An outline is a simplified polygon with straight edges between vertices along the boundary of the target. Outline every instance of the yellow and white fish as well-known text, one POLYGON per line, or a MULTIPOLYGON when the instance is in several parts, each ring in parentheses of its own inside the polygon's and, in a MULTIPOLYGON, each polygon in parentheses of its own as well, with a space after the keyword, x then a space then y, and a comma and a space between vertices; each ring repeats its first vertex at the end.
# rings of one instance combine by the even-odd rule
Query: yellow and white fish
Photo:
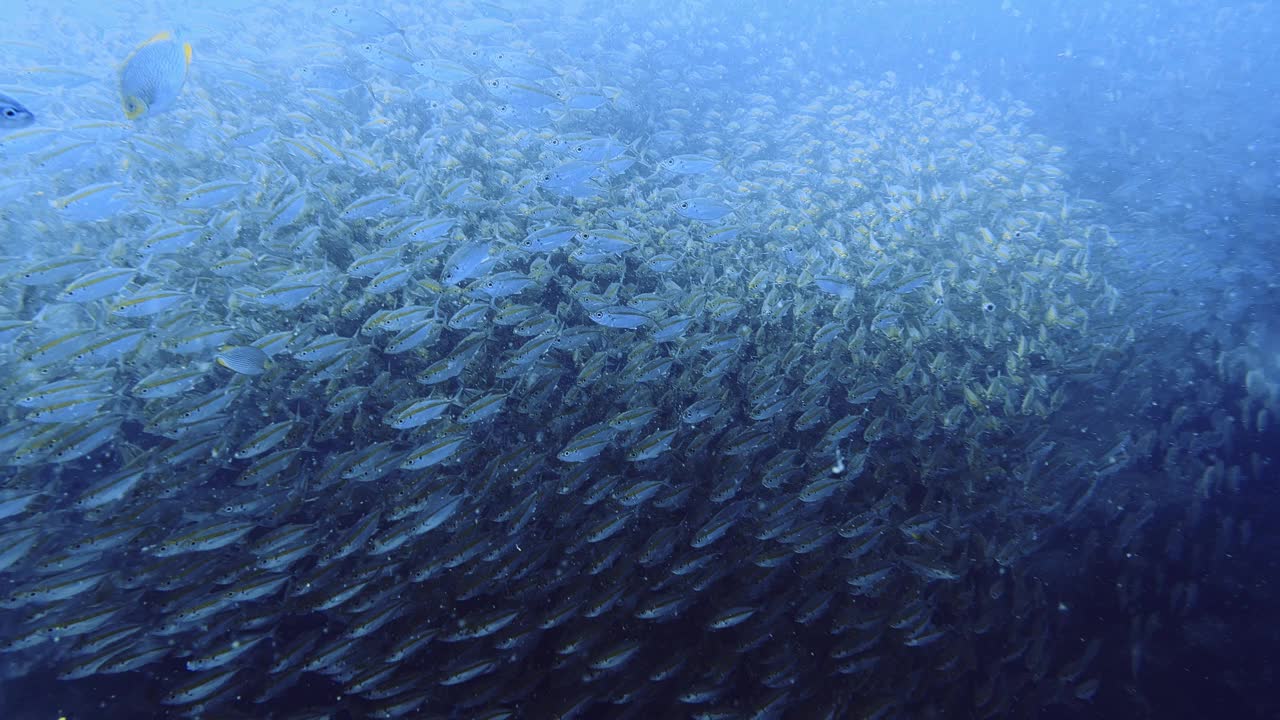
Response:
POLYGON ((154 36, 136 48, 125 60, 120 73, 121 96, 125 115, 133 121, 144 115, 162 112, 170 108, 178 98, 185 80, 192 53, 190 44, 177 39, 171 31, 165 31, 154 36))

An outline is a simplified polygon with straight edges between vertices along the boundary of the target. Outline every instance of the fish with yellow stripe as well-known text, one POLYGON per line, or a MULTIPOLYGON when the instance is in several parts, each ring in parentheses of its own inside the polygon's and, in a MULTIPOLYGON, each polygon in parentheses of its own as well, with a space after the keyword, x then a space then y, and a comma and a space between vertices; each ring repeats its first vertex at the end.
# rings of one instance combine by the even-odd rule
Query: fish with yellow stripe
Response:
POLYGON ((123 108, 126 116, 131 120, 165 111, 175 103, 185 82, 192 55, 191 45, 178 39, 172 31, 165 31, 157 34, 137 47, 124 61, 120 74, 120 86, 123 108))

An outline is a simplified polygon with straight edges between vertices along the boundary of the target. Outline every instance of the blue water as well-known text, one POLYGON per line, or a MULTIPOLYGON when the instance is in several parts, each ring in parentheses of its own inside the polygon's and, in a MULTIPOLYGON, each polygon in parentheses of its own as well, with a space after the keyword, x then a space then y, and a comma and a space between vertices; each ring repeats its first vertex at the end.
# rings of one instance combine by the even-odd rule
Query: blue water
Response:
POLYGON ((1267 2, 1001 2, 734 3, 210 3, 19 3, 3 12, 0 93, 35 118, 0 125, 0 717, 271 717, 597 718, 1276 717, 1273 564, 1280 335, 1275 229, 1280 209, 1280 14, 1267 2), (409 422, 399 412, 423 397, 446 402, 437 414, 409 422), (140 45, 160 32, 165 61, 139 70, 140 45), (111 268, 131 271, 118 288, 81 300, 111 268), (544 247, 520 241, 553 225, 566 231, 544 247), (191 231, 160 252, 147 248, 178 226, 191 231), (142 97, 152 110, 128 120, 129 97, 142 97))

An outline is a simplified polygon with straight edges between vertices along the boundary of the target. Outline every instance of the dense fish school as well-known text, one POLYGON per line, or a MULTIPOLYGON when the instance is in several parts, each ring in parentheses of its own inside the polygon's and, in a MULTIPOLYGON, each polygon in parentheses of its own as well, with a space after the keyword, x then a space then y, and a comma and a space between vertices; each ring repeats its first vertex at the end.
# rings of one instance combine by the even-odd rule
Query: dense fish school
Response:
MULTIPOLYGON (((1276 409, 1276 365, 1246 348, 1203 348, 1221 385, 1188 390, 1174 367, 1150 366, 1140 320, 1154 315, 1097 204, 1068 190, 1063 147, 1026 129, 1030 107, 985 97, 959 81, 930 88, 859 73, 793 39, 742 26, 713 42, 684 10, 514 13, 492 5, 409 3, 373 11, 354 6, 250 9, 173 28, 148 13, 128 18, 132 32, 68 38, 99 58, 98 68, 61 66, 52 48, 0 42, 6 100, 36 115, 3 130, 0 350, 0 652, 7 685, 38 677, 67 698, 113 695, 145 707, 120 716, 253 717, 688 718, 1005 717, 1052 706, 1082 715, 1109 677, 1094 662, 1103 640, 1061 631, 1071 611, 1035 558, 1050 537, 1076 536, 1079 564, 1133 553, 1162 500, 1149 488, 1118 482, 1135 461, 1163 463, 1171 484, 1206 501, 1259 471, 1224 463, 1219 453, 1239 427, 1263 428, 1276 409), (1229 417, 1190 404, 1221 387, 1241 388, 1229 417), (1131 421, 1095 433, 1099 403, 1133 383, 1110 411, 1131 421)), ((1136 609, 1124 656, 1139 666, 1149 621, 1136 609)), ((1135 562, 1125 605, 1154 580, 1135 562)), ((1194 587, 1176 587, 1175 605, 1194 605, 1194 587)), ((1217 553, 1248 536, 1233 527, 1217 553)))

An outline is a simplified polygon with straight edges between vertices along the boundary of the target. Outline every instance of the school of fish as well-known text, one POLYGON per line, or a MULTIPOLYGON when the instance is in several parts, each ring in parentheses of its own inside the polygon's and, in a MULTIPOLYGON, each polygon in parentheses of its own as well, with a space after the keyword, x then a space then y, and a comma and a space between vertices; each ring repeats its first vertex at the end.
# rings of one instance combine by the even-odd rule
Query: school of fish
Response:
MULTIPOLYGON (((1106 680, 1092 664, 1102 641, 1059 634, 1067 612, 1028 568, 1049 537, 1093 527, 1092 551, 1105 556, 1139 544, 1158 500, 1112 481, 1141 459, 1172 454, 1206 499, 1249 472, 1216 460, 1213 433, 1185 440, 1191 425, 1221 423, 1183 406, 1169 418, 1140 414, 1175 390, 1142 379, 1144 301, 1125 290, 1140 269, 1122 265, 1101 206, 1071 192, 1062 147, 1025 129, 1030 107, 986 98, 961 83, 924 88, 839 67, 819 78, 764 58, 780 39, 754 29, 719 51, 687 16, 602 8, 591 20, 541 7, 537 16, 466 2, 456 7, 245 9, 254 37, 200 26, 109 34, 110 73, 28 63, 0 94, 1 370, 5 416, 0 431, 0 657, 7 682, 42 673, 68 689, 132 678, 159 717, 471 717, 920 718, 963 706, 972 717, 1009 717, 1054 704, 1081 714, 1106 680), (1143 385, 1126 429, 1086 433, 1117 376, 1143 385)), ((1278 373, 1244 349, 1219 356, 1221 383, 1245 386, 1243 422, 1264 427, 1277 406, 1278 373)), ((9 65, 35 51, 17 43, 0 47, 9 65)))

